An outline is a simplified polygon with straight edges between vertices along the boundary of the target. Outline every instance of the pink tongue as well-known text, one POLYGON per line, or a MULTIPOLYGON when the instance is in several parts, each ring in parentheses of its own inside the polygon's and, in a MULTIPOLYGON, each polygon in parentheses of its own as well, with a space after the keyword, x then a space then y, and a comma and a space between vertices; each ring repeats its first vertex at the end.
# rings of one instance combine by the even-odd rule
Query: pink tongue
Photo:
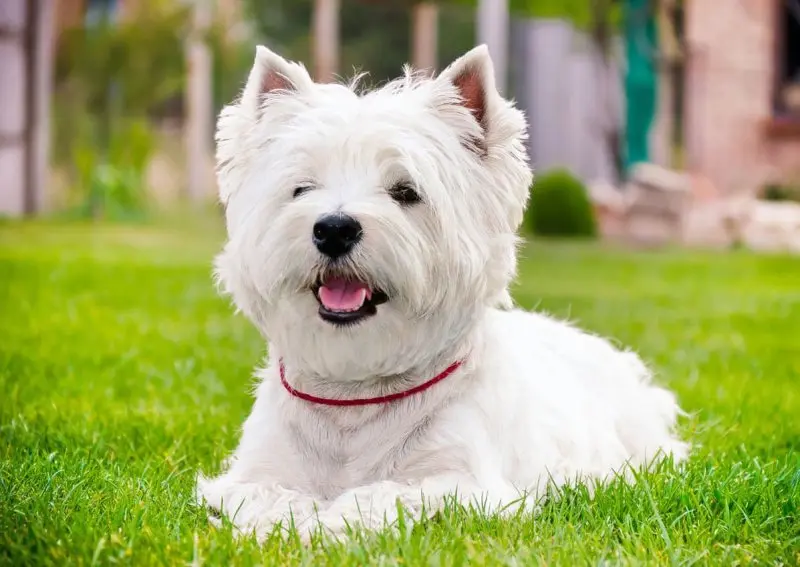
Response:
POLYGON ((319 293, 320 302, 329 310, 334 311, 356 311, 361 307, 366 299, 370 297, 371 293, 368 287, 365 283, 357 281, 348 281, 336 278, 328 279, 320 288, 319 293))

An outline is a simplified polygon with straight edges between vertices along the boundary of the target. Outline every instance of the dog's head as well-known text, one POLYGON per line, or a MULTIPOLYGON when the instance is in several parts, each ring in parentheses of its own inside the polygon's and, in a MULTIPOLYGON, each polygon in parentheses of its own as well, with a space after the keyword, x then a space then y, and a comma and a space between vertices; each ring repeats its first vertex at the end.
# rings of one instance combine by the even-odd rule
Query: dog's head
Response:
POLYGON ((523 115, 497 93, 489 51, 483 46, 471 50, 433 79, 410 73, 376 91, 358 92, 355 85, 315 84, 304 68, 260 47, 240 100, 221 111, 217 132, 218 184, 226 212, 229 239, 215 266, 222 288, 283 354, 321 376, 355 379, 402 372, 434 356, 470 331, 488 305, 508 301, 508 285, 515 271, 515 235, 526 205, 531 175, 524 148, 525 122, 523 115))

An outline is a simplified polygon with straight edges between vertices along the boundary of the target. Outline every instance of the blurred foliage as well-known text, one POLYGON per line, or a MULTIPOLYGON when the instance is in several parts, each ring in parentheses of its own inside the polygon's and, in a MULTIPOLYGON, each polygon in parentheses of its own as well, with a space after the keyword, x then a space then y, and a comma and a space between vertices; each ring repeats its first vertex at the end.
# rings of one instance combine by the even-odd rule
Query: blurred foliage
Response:
POLYGON ((206 37, 213 62, 213 101, 215 115, 224 106, 237 97, 243 87, 254 60, 256 41, 251 39, 243 40, 233 38, 225 26, 224 22, 216 22, 208 31, 206 37))
POLYGON ((597 7, 603 6, 614 12, 619 20, 619 1, 612 0, 510 0, 510 12, 518 17, 539 18, 557 18, 571 20, 576 27, 583 28, 589 27, 593 20, 593 10, 597 7))
POLYGON ((527 228, 531 233, 542 236, 554 236, 593 237, 597 235, 597 224, 586 187, 581 181, 567 170, 556 169, 538 176, 532 187, 530 202, 526 211, 525 223, 527 228))
POLYGON ((56 87, 60 95, 67 94, 74 104, 82 106, 95 113, 108 115, 123 112, 128 115, 144 116, 159 111, 161 106, 180 93, 185 83, 183 41, 188 30, 189 14, 185 7, 170 0, 143 0, 132 4, 133 10, 122 21, 115 22, 105 18, 94 24, 66 30, 58 49, 56 60, 56 87))
POLYGON ((183 90, 185 79, 183 40, 188 30, 189 16, 185 6, 166 0, 145 0, 134 5, 124 20, 115 23, 107 16, 92 24, 65 30, 56 54, 53 143, 53 157, 56 164, 66 168, 71 186, 68 204, 74 207, 72 212, 81 216, 121 218, 141 217, 146 213, 146 169, 156 148, 155 137, 149 118, 170 113, 170 107, 183 90))
MULTIPOLYGON (((188 3, 172 0, 140 0, 127 8, 125 18, 118 21, 103 20, 63 32, 56 55, 53 143, 53 160, 69 174, 72 202, 81 214, 100 216, 129 216, 146 210, 145 170, 157 147, 153 122, 182 116, 186 72, 184 44, 192 21, 188 3), (127 154, 118 148, 132 145, 127 154)), ((243 85, 254 56, 254 44, 263 43, 292 59, 311 63, 311 25, 314 0, 243 0, 244 19, 252 35, 235 40, 224 22, 215 21, 207 36, 213 59, 213 98, 216 111, 236 97, 243 85)), ((398 76, 411 55, 411 0, 342 0, 340 72, 346 78, 360 71, 370 72, 365 82, 373 86, 398 76)), ((438 65, 440 69, 474 45, 476 0, 443 0, 439 2, 438 65)), ((601 5, 604 21, 614 21, 620 0, 511 0, 511 12, 519 16, 571 18, 577 25, 589 25, 601 5)))
POLYGON ((145 182, 144 176, 149 160, 155 150, 155 139, 150 125, 144 120, 121 118, 110 131, 107 151, 104 155, 86 139, 78 139, 73 150, 73 156, 78 192, 76 206, 72 212, 81 217, 103 217, 118 220, 141 219, 147 212, 145 182))
MULTIPOLYGON (((411 17, 409 0, 342 0, 340 19, 341 48, 340 55, 340 72, 343 77, 350 77, 358 71, 370 72, 365 82, 374 86, 401 75, 402 66, 411 59, 411 17)), ((267 3, 260 0, 244 0, 246 10, 258 39, 288 58, 305 62, 310 66, 312 50, 311 29, 313 0, 273 0, 267 3)), ((438 65, 440 69, 473 46, 475 34, 474 9, 462 2, 440 2, 438 65)))
MULTIPOLYGON (((358 71, 369 71, 368 83, 379 84, 398 76, 403 65, 411 59, 411 8, 417 0, 342 0, 340 16, 341 51, 340 73, 346 78, 358 71)), ((252 24, 257 38, 290 59, 311 62, 312 47, 311 30, 314 0, 243 0, 248 19, 252 24)), ((514 17, 559 18, 571 20, 578 28, 591 29, 599 42, 604 43, 605 38, 622 23, 622 2, 618 0, 510 0, 510 10, 514 17)), ((475 12, 478 0, 439 0, 438 67, 442 68, 475 44, 475 12)))
MULTIPOLYGON (((180 119, 183 112, 183 94, 186 83, 185 41, 190 30, 191 14, 186 3, 169 0, 139 0, 118 22, 106 17, 92 24, 65 30, 60 41, 56 59, 52 144, 54 163, 67 172, 70 187, 67 201, 73 215, 135 219, 147 213, 146 170, 157 148, 156 123, 171 119, 180 119)), ((253 48, 252 43, 236 42, 229 37, 222 22, 215 22, 206 34, 213 61, 213 80, 215 112, 238 93, 252 62, 253 48)))

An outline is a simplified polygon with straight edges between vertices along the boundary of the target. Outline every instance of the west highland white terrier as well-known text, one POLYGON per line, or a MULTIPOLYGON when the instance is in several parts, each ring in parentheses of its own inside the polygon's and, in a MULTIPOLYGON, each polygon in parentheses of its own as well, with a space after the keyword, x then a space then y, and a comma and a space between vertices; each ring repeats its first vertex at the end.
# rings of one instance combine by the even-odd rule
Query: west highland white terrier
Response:
POLYGON ((645 466, 666 454, 681 461, 689 448, 673 431, 680 409, 673 394, 651 383, 651 374, 638 356, 553 318, 513 308, 508 289, 515 272, 517 236, 532 179, 524 145, 526 126, 523 114, 497 93, 489 51, 483 45, 468 52, 434 78, 411 72, 377 90, 362 93, 355 85, 315 84, 304 68, 260 47, 240 100, 221 111, 217 133, 218 182, 226 213, 228 239, 216 262, 219 284, 268 341, 269 365, 259 372, 254 408, 245 422, 239 444, 221 477, 198 479, 198 499, 227 516, 238 529, 264 537, 278 523, 293 524, 306 534, 320 526, 340 535, 349 523, 378 529, 398 518, 398 502, 413 518, 451 502, 479 505, 485 513, 514 509, 541 496, 550 484, 609 479, 631 466, 645 466))

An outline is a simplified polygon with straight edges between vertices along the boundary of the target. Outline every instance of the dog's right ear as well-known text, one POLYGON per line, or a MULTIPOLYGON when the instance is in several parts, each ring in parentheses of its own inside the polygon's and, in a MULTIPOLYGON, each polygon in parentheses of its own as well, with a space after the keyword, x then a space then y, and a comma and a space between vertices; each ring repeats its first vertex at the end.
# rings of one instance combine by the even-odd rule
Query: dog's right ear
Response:
POLYGON ((231 195, 237 191, 241 184, 241 177, 235 174, 243 170, 239 162, 247 153, 243 146, 248 134, 260 120, 267 120, 272 124, 276 124, 306 105, 299 96, 314 88, 314 82, 302 65, 288 61, 263 46, 257 46, 255 60, 244 88, 238 100, 222 109, 217 120, 216 147, 217 174, 220 200, 227 206, 231 195), (277 111, 268 115, 272 101, 288 100, 293 100, 301 104, 273 107, 277 111))
POLYGON ((307 71, 302 64, 287 61, 264 46, 259 45, 256 49, 255 60, 240 100, 240 105, 247 108, 258 115, 263 103, 268 102, 270 96, 295 92, 299 93, 309 89, 313 86, 313 81, 307 71))

